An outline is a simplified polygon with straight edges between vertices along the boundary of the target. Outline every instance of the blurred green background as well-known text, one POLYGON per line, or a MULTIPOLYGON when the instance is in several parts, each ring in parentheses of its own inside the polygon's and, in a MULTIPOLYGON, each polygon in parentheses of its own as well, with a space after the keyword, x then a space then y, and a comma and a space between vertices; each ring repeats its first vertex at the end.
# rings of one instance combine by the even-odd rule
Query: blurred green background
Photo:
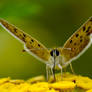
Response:
MULTIPOLYGON (((41 42, 47 47, 50 48, 56 46, 54 47, 62 46, 69 37, 91 16, 92 16, 92 0, 47 0, 0 0, 0 17, 3 18, 11 23, 15 25, 26 32, 34 37, 41 42)), ((25 53, 22 52, 23 48, 23 46, 19 41, 14 38, 9 34, 1 27, 0 28, 0 77, 5 77, 9 76, 13 78, 27 79, 34 76, 45 74, 45 64, 44 64, 36 59, 32 56, 25 52, 25 53)), ((75 71, 75 73, 92 77, 92 45, 83 55, 72 63, 75 71)))

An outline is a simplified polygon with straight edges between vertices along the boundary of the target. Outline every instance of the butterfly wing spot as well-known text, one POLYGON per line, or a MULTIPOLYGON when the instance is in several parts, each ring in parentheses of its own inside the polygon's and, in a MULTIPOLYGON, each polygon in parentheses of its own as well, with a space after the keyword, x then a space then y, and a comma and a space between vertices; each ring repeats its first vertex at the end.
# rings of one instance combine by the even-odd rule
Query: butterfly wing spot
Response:
POLYGON ((15 28, 13 29, 15 33, 17 33, 17 29, 15 28))
POLYGON ((72 52, 73 51, 77 48, 72 48, 72 52))
POLYGON ((74 45, 77 45, 75 42, 74 45))
POLYGON ((86 29, 86 33, 89 32, 91 27, 89 26, 87 30, 86 29))
POLYGON ((26 34, 23 33, 23 36, 26 37, 26 34))
MULTIPOLYGON (((35 42, 33 39, 28 39, 30 40, 29 43, 32 44, 35 42)), ((28 43, 28 40, 27 41, 28 43)))
POLYGON ((87 33, 86 36, 89 36, 90 34, 91 33, 87 33))
POLYGON ((83 36, 80 36, 80 38, 83 38, 83 36))
POLYGON ((31 39, 32 42, 35 42, 33 41, 35 40, 31 39))
POLYGON ((83 27, 83 31, 85 31, 86 27, 84 25, 83 27))
POLYGON ((80 34, 76 34, 76 37, 80 36, 78 35, 80 34))
POLYGON ((72 40, 70 40, 70 43, 72 43, 72 40))
POLYGON ((82 40, 81 38, 80 42, 84 41, 82 40))
POLYGON ((40 47, 40 44, 37 45, 40 47))

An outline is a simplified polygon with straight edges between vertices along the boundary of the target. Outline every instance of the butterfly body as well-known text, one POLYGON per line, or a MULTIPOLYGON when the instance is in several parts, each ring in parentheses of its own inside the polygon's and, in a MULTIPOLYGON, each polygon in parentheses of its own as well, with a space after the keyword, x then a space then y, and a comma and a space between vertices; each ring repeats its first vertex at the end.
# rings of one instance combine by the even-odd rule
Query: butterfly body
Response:
MULTIPOLYGON (((6 31, 7 31, 16 38, 21 41, 24 45, 24 47, 26 51, 42 61, 46 64, 47 68, 47 73, 48 75, 48 71, 49 67, 51 69, 53 74, 55 74, 55 69, 54 71, 56 64, 61 70, 62 73, 62 67, 64 67, 71 63, 71 61, 75 60, 76 59, 84 53, 90 46, 92 42, 92 17, 90 18, 89 18, 87 22, 82 25, 66 42, 63 46, 62 48, 56 48, 48 50, 45 46, 38 41, 30 35, 29 35, 23 31, 19 29, 13 25, 2 19, 0 19, 0 23, 2 27, 6 29, 6 31)), ((54 76, 55 78, 55 75, 54 76)))

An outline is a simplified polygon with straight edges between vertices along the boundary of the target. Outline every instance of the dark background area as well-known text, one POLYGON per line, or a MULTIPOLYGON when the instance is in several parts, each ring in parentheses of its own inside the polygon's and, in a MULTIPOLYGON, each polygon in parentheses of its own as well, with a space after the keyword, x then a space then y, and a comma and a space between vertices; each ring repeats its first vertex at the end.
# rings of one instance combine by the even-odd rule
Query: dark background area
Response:
MULTIPOLYGON (((63 46, 63 45, 68 38, 92 15, 92 1, 90 0, 75 0, 77 1, 71 0, 0 0, 0 17, 15 25, 29 34, 44 44, 47 48, 58 47, 63 46)), ((45 74, 45 64, 44 64, 32 56, 27 53, 28 52, 23 53, 22 51, 23 49, 23 45, 17 40, 9 34, 1 27, 0 28, 0 77, 6 77, 10 76, 12 78, 28 79, 28 78, 39 75, 45 74)), ((83 55, 72 63, 76 74, 79 74, 91 77, 92 79, 92 45, 83 55)))

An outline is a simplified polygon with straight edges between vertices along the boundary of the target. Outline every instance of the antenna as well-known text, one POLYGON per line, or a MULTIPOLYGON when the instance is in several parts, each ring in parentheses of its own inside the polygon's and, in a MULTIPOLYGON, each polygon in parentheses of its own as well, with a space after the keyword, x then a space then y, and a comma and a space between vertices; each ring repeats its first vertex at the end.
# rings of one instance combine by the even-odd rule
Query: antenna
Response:
MULTIPOLYGON (((45 49, 49 50, 52 50, 54 48, 33 48, 29 50, 47 50, 45 49)), ((70 50, 72 49, 70 48, 64 48, 63 46, 63 49, 70 50)), ((26 52, 26 50, 24 49, 21 51, 26 52)), ((58 48, 55 49, 61 48, 62 49, 62 47, 58 47, 58 48)))

